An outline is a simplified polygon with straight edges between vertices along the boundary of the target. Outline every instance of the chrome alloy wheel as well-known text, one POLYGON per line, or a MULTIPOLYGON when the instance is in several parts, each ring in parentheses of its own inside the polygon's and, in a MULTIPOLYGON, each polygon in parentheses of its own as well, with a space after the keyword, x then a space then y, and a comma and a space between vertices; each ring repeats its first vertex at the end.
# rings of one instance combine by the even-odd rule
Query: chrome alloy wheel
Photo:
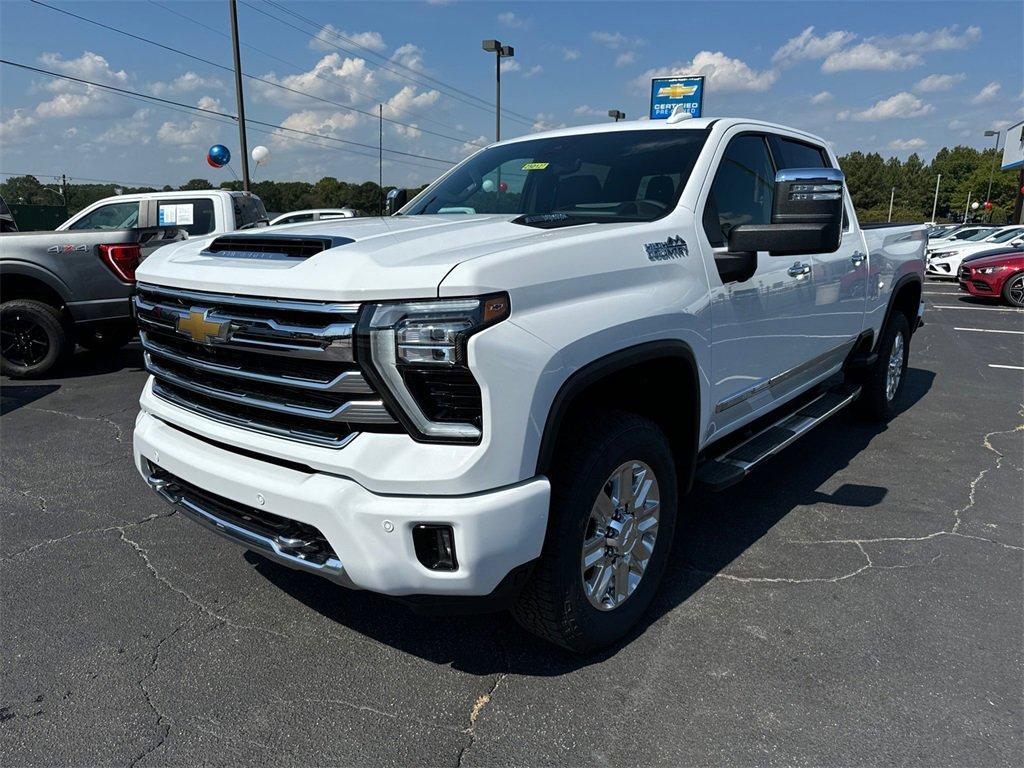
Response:
POLYGON ((591 605, 601 611, 609 611, 618 607, 632 595, 642 579, 653 552, 658 530, 660 511, 660 494, 657 480, 652 469, 643 461, 629 461, 618 467, 607 480, 594 503, 587 524, 581 555, 581 570, 584 592, 591 605))
POLYGON ((905 346, 902 333, 897 333, 894 339, 886 373, 886 399, 891 402, 894 398, 898 389, 901 380, 904 360, 905 346))

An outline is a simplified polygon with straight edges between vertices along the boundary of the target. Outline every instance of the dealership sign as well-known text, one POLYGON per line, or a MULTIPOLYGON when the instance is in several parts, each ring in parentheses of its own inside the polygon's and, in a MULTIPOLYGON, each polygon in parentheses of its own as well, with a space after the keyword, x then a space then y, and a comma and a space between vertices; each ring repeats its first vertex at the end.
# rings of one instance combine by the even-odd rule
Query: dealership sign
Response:
POLYGON ((702 113, 705 77, 701 76, 686 76, 682 77, 665 77, 652 79, 650 109, 650 119, 667 119, 677 107, 681 107, 693 117, 700 117, 702 113))

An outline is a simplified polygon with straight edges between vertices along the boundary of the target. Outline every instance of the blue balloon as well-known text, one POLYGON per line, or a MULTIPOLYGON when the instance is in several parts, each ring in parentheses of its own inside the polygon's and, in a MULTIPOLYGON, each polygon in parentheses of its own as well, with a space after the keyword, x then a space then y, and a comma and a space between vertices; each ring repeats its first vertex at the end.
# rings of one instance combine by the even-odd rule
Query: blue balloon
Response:
POLYGON ((222 167, 230 162, 230 152, 226 146, 220 144, 216 144, 211 147, 208 153, 208 159, 211 165, 218 167, 222 167))

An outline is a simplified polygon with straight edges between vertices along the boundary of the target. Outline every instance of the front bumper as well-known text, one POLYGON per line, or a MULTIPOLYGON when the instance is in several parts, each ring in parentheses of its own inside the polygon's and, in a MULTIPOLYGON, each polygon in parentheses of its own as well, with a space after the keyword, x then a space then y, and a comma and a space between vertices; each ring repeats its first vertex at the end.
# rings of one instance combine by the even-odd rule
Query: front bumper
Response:
POLYGON ((390 595, 483 596, 491 594, 511 571, 539 556, 546 530, 551 485, 541 476, 512 486, 468 496, 389 496, 374 494, 348 478, 286 466, 242 455, 182 431, 143 411, 137 419, 134 437, 135 464, 142 476, 167 500, 178 505, 189 517, 246 547, 290 567, 321 575, 346 586, 390 595), (266 535, 219 515, 216 506, 206 505, 160 480, 157 467, 190 485, 236 506, 293 520, 317 530, 328 541, 335 557, 319 563, 309 562, 266 535), (449 572, 428 570, 416 557, 412 537, 412 528, 421 522, 452 525, 459 569, 449 572))
POLYGON ((972 295, 982 297, 998 297, 1001 289, 1001 276, 998 272, 990 275, 984 275, 969 268, 962 266, 958 273, 958 280, 960 289, 972 295))
POLYGON ((926 274, 933 277, 956 278, 956 272, 950 263, 934 261, 929 261, 926 266, 926 274))

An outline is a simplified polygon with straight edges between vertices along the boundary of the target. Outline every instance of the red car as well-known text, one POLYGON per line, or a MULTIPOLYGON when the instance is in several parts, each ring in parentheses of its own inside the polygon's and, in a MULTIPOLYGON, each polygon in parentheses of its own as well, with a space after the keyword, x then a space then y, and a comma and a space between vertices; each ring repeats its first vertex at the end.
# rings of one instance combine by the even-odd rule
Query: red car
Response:
POLYGON ((960 289, 976 297, 1001 298, 1010 305, 1017 307, 1024 307, 1024 251, 1017 249, 1010 249, 1003 252, 968 259, 963 262, 958 273, 960 289))

